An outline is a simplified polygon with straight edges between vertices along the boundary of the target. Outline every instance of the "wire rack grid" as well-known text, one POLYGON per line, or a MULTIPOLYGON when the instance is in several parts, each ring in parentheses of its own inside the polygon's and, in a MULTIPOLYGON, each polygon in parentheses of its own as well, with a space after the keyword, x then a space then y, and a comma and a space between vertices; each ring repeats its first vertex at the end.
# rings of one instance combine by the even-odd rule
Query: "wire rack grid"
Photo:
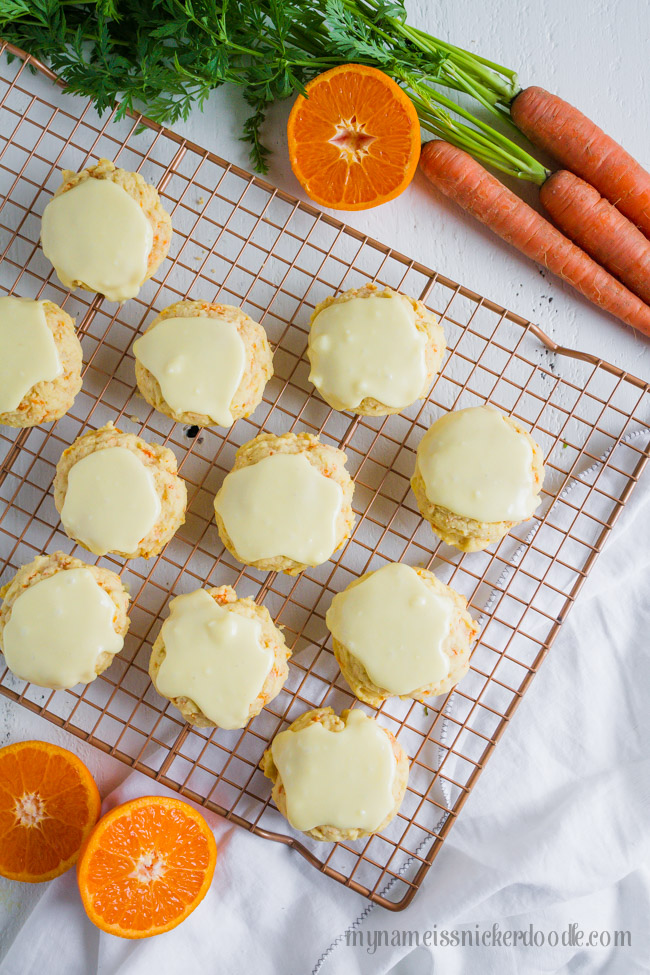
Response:
POLYGON ((189 495, 187 522, 158 558, 147 561, 107 557, 96 561, 120 573, 132 596, 131 625, 124 650, 95 682, 72 691, 52 692, 24 683, 5 669, 0 679, 1 693, 190 799, 265 838, 289 845, 320 871, 389 909, 401 910, 411 901, 564 620, 648 458, 648 387, 642 381, 591 355, 557 347, 538 327, 142 117, 99 119, 87 102, 69 97, 63 109, 52 104, 53 73, 24 53, 0 42, 0 51, 16 56, 0 77, 0 292, 53 299, 75 317, 84 352, 84 386, 68 415, 48 428, 0 432, 0 545, 2 582, 39 553, 62 549, 88 559, 62 532, 50 488, 59 454, 83 431, 108 422, 174 449, 189 495), (465 595, 483 626, 470 671, 454 692, 428 706, 391 698, 378 711, 377 720, 396 734, 411 759, 409 786, 400 812, 383 834, 353 843, 318 844, 292 831, 270 801, 270 786, 257 765, 272 736, 306 709, 329 704, 337 710, 355 703, 331 653, 324 617, 332 596, 355 578, 389 559, 427 566, 465 595), (355 483, 356 526, 353 535, 332 560, 295 578, 256 572, 237 563, 220 545, 211 503, 239 445, 262 431, 306 430, 344 448, 355 483), (292 648, 289 679, 280 695, 240 733, 192 729, 153 689, 147 671, 150 647, 173 594, 225 582, 266 605, 292 648), (527 424, 545 452, 547 471, 542 504, 533 522, 521 526, 488 552, 463 555, 438 541, 422 521, 409 487, 417 443, 434 418, 446 410, 489 402, 527 424), (450 351, 428 401, 388 418, 354 418, 327 408, 310 386, 305 351, 309 313, 324 296, 373 281, 418 297, 441 318, 450 351), (134 337, 161 307, 185 297, 238 304, 265 326, 274 350, 275 374, 257 411, 227 432, 181 427, 152 410, 136 393, 131 345, 134 337), (137 298, 120 307, 88 294, 65 292, 38 247, 40 215, 60 181, 60 168, 79 169, 103 156, 142 174, 157 187, 176 228, 169 258, 137 298))

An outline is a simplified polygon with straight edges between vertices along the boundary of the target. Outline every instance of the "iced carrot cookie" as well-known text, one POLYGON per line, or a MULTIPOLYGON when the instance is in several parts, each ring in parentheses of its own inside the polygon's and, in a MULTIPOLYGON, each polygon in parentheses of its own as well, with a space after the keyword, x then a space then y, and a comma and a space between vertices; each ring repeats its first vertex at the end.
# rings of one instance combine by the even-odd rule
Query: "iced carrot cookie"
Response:
POLYGON ((465 552, 478 551, 501 539, 517 524, 531 518, 539 504, 544 472, 543 460, 540 448, 523 426, 488 405, 448 413, 435 422, 418 445, 416 465, 411 484, 421 513, 442 540, 465 552))
POLYGON ((58 463, 53 484, 55 505, 67 535, 95 554, 101 555, 111 552, 130 558, 141 557, 148 558, 160 551, 184 522, 187 496, 185 483, 177 474, 176 458, 170 449, 156 444, 150 444, 135 435, 121 432, 110 423, 80 437, 64 451, 58 463))
POLYGON ((11 581, 0 590, 3 603, 0 613, 0 645, 9 669, 18 677, 44 687, 56 689, 70 688, 80 683, 89 683, 109 666, 115 654, 120 652, 129 626, 128 609, 129 597, 118 576, 110 570, 88 565, 62 552, 46 556, 39 556, 19 570, 11 581))
POLYGON ((168 253, 172 230, 170 216, 162 207, 157 190, 146 182, 141 175, 118 168, 107 159, 100 159, 97 164, 78 173, 62 170, 63 182, 44 211, 41 230, 41 242, 44 254, 51 261, 62 284, 69 289, 81 288, 103 294, 108 300, 121 302, 136 295, 143 283, 153 275, 168 253))
POLYGON ((133 346, 137 384, 145 400, 156 409, 176 421, 203 427, 213 425, 228 427, 237 419, 249 416, 260 402, 267 382, 273 374, 272 355, 264 328, 237 307, 190 300, 171 305, 162 311, 133 346))
POLYGON ((440 581, 429 570, 393 563, 362 576, 334 597, 326 616, 326 623, 332 634, 334 651, 344 677, 357 698, 375 707, 391 696, 421 700, 448 692, 468 671, 472 644, 479 629, 467 611, 467 601, 458 593, 440 581))
POLYGON ((398 812, 407 787, 409 764, 407 756, 393 735, 359 710, 344 710, 340 717, 328 706, 308 711, 273 739, 270 748, 265 751, 260 766, 273 783, 272 796, 277 807, 293 827, 318 840, 334 842, 356 839, 382 831, 398 812))
POLYGON ((70 408, 81 385, 82 352, 72 318, 57 305, 49 301, 38 301, 9 296, 0 298, 0 423, 12 427, 28 427, 57 420, 70 408))
POLYGON ((288 676, 287 658, 291 655, 281 632, 273 623, 267 609, 248 598, 238 599, 230 585, 207 590, 202 589, 174 598, 170 604, 170 611, 153 646, 149 669, 153 684, 161 695, 170 700, 188 722, 199 727, 242 728, 278 695, 288 676))
POLYGON ((384 415, 399 412, 427 394, 441 366, 446 346, 443 330, 432 313, 420 302, 391 290, 370 284, 358 289, 353 289, 337 297, 329 297, 317 305, 312 315, 307 351, 311 366, 310 379, 326 402, 336 410, 347 410, 364 415, 384 415))
POLYGON ((345 467, 346 455, 340 449, 323 443, 314 435, 288 433, 281 436, 261 434, 238 449, 233 469, 226 477, 215 499, 215 517, 222 542, 236 559, 263 571, 281 571, 294 576, 306 568, 326 562, 350 534, 354 521, 352 507, 353 483, 345 467))

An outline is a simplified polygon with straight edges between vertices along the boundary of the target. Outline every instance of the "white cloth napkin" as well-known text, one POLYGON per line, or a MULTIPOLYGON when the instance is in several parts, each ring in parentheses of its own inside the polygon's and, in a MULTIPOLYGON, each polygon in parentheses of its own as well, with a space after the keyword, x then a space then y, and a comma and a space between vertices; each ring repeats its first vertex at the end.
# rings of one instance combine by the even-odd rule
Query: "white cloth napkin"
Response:
MULTIPOLYGON (((36 891, 5 881, 0 888, 0 916, 3 921, 0 975, 21 975, 42 971, 52 975, 137 975, 148 972, 164 975, 186 971, 266 975, 379 975, 394 969, 394 975, 457 975, 504 975, 533 972, 630 974, 650 971, 650 783, 648 690, 650 686, 650 492, 643 482, 628 504, 560 634, 410 908, 398 914, 376 907, 310 868, 297 854, 209 816, 220 850, 214 882, 202 906, 178 929, 149 941, 129 942, 99 933, 83 914, 73 872, 36 891), (629 930, 632 946, 623 948, 568 945, 529 947, 409 947, 401 931, 442 933, 443 929, 489 930, 495 921, 504 929, 565 931, 572 922, 585 932, 629 930), (370 948, 383 931, 401 938, 401 946, 370 948), (353 929, 365 944, 348 945, 353 929)), ((108 791, 104 809, 137 795, 165 791, 150 780, 94 753, 92 763, 108 791)), ((21 735, 56 739, 79 752, 81 747, 40 719, 21 713, 21 735)))

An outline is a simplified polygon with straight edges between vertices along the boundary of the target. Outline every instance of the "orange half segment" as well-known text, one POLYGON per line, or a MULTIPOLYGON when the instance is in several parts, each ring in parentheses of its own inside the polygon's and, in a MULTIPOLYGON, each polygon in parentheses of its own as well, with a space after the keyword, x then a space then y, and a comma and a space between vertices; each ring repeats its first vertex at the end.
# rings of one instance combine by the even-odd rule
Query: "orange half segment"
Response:
POLYGON ((420 127, 415 107, 403 90, 387 75, 373 67, 349 64, 334 68, 318 76, 306 85, 307 97, 300 95, 293 106, 288 123, 288 145, 292 169, 310 198, 320 205, 342 210, 358 210, 370 208, 394 199, 407 187, 414 175, 420 155, 420 127))
POLYGON ((213 877, 217 853, 214 837, 203 816, 186 803, 173 798, 153 796, 138 798, 115 808, 102 817, 83 849, 77 867, 77 878, 83 905, 91 921, 103 931, 129 939, 145 938, 168 931, 186 919, 204 898, 213 877))
POLYGON ((55 878, 70 868, 76 861, 83 844, 99 816, 101 801, 97 787, 88 769, 74 754, 63 748, 42 741, 24 741, 0 749, 0 874, 7 878, 30 883, 37 883, 55 878))

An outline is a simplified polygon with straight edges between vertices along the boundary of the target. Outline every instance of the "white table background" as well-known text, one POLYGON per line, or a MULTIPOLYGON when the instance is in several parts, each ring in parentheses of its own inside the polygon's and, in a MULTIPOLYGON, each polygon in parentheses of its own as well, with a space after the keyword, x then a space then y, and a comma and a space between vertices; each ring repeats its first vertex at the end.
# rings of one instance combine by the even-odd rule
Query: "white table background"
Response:
MULTIPOLYGON (((410 0, 409 22, 506 65, 519 68, 521 85, 537 84, 556 92, 590 116, 650 168, 650 68, 650 15, 647 0, 493 0, 479 3, 474 0, 410 0)), ((397 200, 379 209, 341 215, 348 223, 539 324, 557 343, 593 352, 646 379, 650 377, 650 341, 596 309, 556 278, 547 275, 430 189, 419 173, 410 188, 397 200)), ((181 134, 248 169, 247 147, 238 140, 248 109, 238 91, 223 89, 212 96, 203 113, 175 127, 181 134)), ((55 741, 73 749, 89 765, 104 795, 125 775, 122 765, 20 708, 4 702, 0 706, 0 745, 31 736, 55 741)), ((45 889, 0 881, 0 959, 10 947, 14 933, 45 889)), ((291 102, 271 108, 264 138, 273 151, 269 180, 299 197, 302 193, 289 167, 285 143, 285 124, 291 102)), ((464 816, 480 815, 482 781, 464 816)), ((336 899, 343 892, 324 876, 318 879, 336 899)), ((516 720, 516 734, 525 742, 526 714, 516 720)), ((534 202, 536 190, 524 187, 527 200, 534 202)), ((151 781, 142 777, 142 793, 151 791, 151 781)), ((614 971, 587 966, 570 971, 614 971)), ((323 931, 323 946, 335 932, 323 931)), ((65 96, 52 91, 52 99, 64 102, 65 96)), ((488 767, 483 779, 488 780, 496 768, 488 767)), ((407 966, 399 972, 416 971, 407 966)))

